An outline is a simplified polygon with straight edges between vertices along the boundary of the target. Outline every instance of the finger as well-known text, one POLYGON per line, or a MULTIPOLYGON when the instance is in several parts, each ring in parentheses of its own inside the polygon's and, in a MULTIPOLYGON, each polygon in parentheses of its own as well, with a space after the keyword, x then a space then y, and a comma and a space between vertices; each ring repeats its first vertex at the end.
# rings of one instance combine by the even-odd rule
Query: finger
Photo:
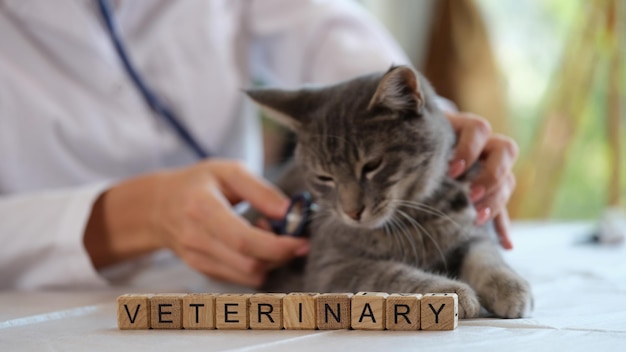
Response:
POLYGON ((235 251, 213 236, 203 231, 193 236, 187 236, 182 242, 183 250, 190 250, 208 257, 212 258, 223 265, 227 265, 233 269, 245 275, 252 276, 256 274, 265 274, 269 269, 269 265, 265 262, 249 257, 235 251))
POLYGON ((260 218, 255 222, 255 226, 263 230, 270 232, 272 231, 272 229, 271 225, 268 220, 264 218, 260 218))
POLYGON ((262 285, 265 280, 265 274, 260 273, 246 274, 236 270, 229 266, 219 261, 214 258, 208 257, 199 252, 191 250, 185 250, 182 256, 184 261, 192 268, 199 271, 208 276, 219 280, 243 285, 258 288, 262 285))
POLYGON ((487 142, 491 133, 491 127, 485 119, 472 114, 462 113, 464 114, 449 114, 447 115, 457 135, 457 143, 455 147, 454 155, 450 164, 450 168, 449 173, 451 177, 459 177, 466 169, 477 161, 487 142))
POLYGON ((289 205, 289 201, 287 197, 275 187, 263 179, 256 176, 246 169, 242 164, 229 162, 218 171, 216 173, 218 179, 223 187, 222 191, 229 199, 244 200, 248 201, 253 207, 270 218, 281 218, 285 213, 289 205))
POLYGON ((205 227, 217 238, 234 250, 244 255, 271 262, 278 262, 283 263, 297 256, 305 255, 308 251, 308 240, 284 236, 276 236, 275 234, 253 227, 231 210, 222 208, 211 213, 213 214, 205 219, 205 227))
POLYGON ((510 238, 509 234, 510 224, 510 220, 507 209, 505 207, 498 215, 494 220, 494 224, 496 232, 498 236, 499 242, 502 247, 507 250, 513 250, 513 244, 510 238))
POLYGON ((481 225, 493 218, 506 208, 506 205, 515 187, 515 176, 510 172, 505 178, 505 180, 500 187, 495 189, 476 204, 477 214, 477 224, 481 225))
POLYGON ((506 176, 510 173, 518 153, 516 144, 511 138, 500 135, 496 135, 489 139, 484 148, 482 166, 480 173, 472 183, 471 197, 473 202, 477 202, 484 196, 493 192, 494 189, 500 187, 506 176))

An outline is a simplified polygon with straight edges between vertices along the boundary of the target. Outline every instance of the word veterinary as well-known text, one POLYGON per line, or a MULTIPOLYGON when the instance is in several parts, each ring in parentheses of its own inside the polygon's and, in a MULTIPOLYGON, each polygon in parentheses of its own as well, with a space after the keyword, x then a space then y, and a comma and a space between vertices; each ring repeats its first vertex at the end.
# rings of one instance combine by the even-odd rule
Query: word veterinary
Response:
POLYGON ((454 330, 458 323, 458 296, 452 293, 406 294, 391 294, 376 292, 360 292, 356 294, 348 293, 297 293, 219 294, 128 294, 117 297, 118 328, 123 330, 130 329, 265 329, 321 330, 338 329, 381 330, 454 330))

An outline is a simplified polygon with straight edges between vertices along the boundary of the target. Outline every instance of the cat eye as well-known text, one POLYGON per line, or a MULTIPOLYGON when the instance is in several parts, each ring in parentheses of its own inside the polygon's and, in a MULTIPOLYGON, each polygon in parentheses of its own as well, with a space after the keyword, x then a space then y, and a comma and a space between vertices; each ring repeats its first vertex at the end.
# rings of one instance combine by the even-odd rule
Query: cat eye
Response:
POLYGON ((322 182, 327 183, 332 182, 333 180, 333 178, 329 176, 323 175, 317 175, 317 179, 322 182))
POLYGON ((371 161, 365 164, 362 169, 362 175, 365 176, 377 170, 382 164, 383 159, 382 158, 378 158, 371 161))

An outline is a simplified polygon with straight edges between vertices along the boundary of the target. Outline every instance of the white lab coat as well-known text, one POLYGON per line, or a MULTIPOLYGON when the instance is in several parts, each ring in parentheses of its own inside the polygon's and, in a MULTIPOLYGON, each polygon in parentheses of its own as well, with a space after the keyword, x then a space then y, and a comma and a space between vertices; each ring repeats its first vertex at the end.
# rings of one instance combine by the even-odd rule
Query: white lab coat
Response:
MULTIPOLYGON (((118 180, 164 168, 188 165, 196 158, 161 119, 153 115, 125 73, 105 29, 94 1, 86 0, 0 0, 0 288, 32 289, 56 287, 95 287, 108 284, 93 267, 83 245, 83 233, 93 202, 106 187, 118 180)), ((369 71, 385 69, 392 63, 406 63, 405 56, 383 28, 357 4, 346 1, 283 0, 116 1, 115 15, 129 53, 144 78, 174 109, 198 141, 216 157, 242 159, 257 173, 261 168, 260 125, 240 90, 259 78, 277 85, 291 87, 306 83, 329 83, 369 71)))

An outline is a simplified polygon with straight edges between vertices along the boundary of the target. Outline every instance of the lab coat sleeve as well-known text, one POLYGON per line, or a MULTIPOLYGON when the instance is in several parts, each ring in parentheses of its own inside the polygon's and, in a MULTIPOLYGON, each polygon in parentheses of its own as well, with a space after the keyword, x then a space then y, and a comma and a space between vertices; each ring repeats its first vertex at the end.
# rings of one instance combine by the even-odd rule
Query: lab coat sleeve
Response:
POLYGON ((0 196, 0 237, 2 244, 0 248, 0 289, 5 288, 28 290, 50 288, 91 288, 107 286, 107 282, 95 270, 83 244, 83 233, 88 221, 93 203, 106 187, 106 184, 96 184, 71 189, 6 196, 0 196))
POLYGON ((253 38, 252 61, 253 72, 262 79, 286 87, 294 87, 305 83, 328 84, 370 72, 388 69, 393 64, 408 64, 409 60, 385 28, 357 3, 345 0, 256 0, 252 2, 248 17, 250 31, 253 38))

